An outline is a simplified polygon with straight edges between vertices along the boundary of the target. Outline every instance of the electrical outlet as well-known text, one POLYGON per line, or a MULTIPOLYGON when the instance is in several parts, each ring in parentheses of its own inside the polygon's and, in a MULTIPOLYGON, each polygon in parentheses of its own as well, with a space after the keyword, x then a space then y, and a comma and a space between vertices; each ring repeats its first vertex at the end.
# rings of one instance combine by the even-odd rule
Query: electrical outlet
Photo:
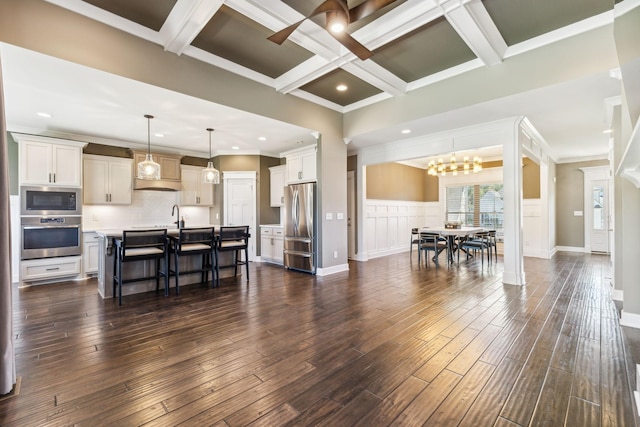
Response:
POLYGON ((336 258, 338 257, 338 251, 334 251, 333 257, 336 258))
POLYGON ((216 220, 220 219, 219 218, 219 213, 216 213, 216 220))

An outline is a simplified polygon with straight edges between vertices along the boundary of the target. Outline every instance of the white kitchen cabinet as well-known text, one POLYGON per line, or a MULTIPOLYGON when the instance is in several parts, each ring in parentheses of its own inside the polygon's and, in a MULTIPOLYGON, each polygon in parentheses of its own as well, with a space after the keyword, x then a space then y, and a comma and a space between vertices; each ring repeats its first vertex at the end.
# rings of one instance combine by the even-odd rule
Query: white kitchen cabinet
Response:
POLYGON ((20 268, 21 268, 20 281, 26 282, 50 280, 65 277, 76 276, 80 274, 81 256, 64 257, 37 259, 21 261, 20 268))
POLYGON ((204 183, 202 177, 202 168, 200 167, 183 165, 181 167, 181 173, 182 189, 180 192, 181 205, 186 206, 214 206, 214 184, 204 183))
POLYGON ((85 275, 90 274, 97 274, 99 265, 99 246, 100 242, 99 237, 96 232, 84 232, 83 235, 83 266, 85 275))
POLYGON ((287 184, 310 182, 315 182, 317 178, 316 171, 316 146, 310 147, 285 153, 286 155, 287 184))
POLYGON ((283 265, 284 237, 283 226, 260 226, 261 234, 261 260, 267 262, 283 265))
POLYGON ((79 143, 74 141, 52 142, 50 138, 46 138, 28 135, 12 134, 15 140, 20 144, 20 185, 40 185, 70 187, 80 187, 82 183, 82 147, 85 143, 79 143))
POLYGON ((284 188, 286 184, 286 165, 280 165, 280 166, 269 167, 270 173, 270 207, 280 207, 284 206, 284 188))
POLYGON ((103 156, 93 155, 84 155, 83 203, 89 205, 107 204, 112 205, 119 204, 124 205, 131 204, 132 196, 132 159, 103 156))

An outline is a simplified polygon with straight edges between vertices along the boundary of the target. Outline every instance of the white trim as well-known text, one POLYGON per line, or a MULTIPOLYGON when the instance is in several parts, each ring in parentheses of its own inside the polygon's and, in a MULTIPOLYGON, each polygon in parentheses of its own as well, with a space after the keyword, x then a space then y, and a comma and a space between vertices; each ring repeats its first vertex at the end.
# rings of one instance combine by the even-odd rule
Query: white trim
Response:
POLYGON ((223 197, 223 205, 222 209, 224 213, 224 218, 223 225, 230 225, 228 221, 230 216, 228 211, 229 207, 226 202, 228 198, 228 184, 230 180, 241 179, 251 180, 253 204, 252 219, 251 224, 249 224, 251 236, 249 239, 249 261, 255 261, 257 254, 257 242, 259 238, 257 219, 257 171, 222 171, 223 197))
POLYGON ((623 302, 623 292, 622 290, 614 289, 612 291, 612 300, 616 301, 623 302))
POLYGON ((640 329, 640 314, 630 313, 626 312, 622 308, 621 313, 620 321, 619 322, 620 326, 625 326, 640 329))
POLYGON ((586 252, 584 247, 578 247, 560 246, 556 246, 554 249, 555 252, 567 252, 584 253, 586 252))
MULTIPOLYGON (((640 392, 638 391, 633 391, 635 402, 636 403, 637 415, 640 415, 640 392)), ((638 366, 637 364, 636 367, 638 366)))
POLYGON ((324 268, 319 268, 319 266, 316 270, 316 275, 319 276, 326 276, 342 272, 349 271, 349 266, 347 262, 346 264, 342 264, 324 268))

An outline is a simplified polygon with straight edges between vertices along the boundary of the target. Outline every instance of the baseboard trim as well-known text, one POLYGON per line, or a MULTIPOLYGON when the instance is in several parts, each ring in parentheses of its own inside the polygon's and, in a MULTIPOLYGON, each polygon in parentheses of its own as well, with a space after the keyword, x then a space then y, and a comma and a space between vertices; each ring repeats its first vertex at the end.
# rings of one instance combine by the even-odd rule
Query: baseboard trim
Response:
POLYGON ((620 325, 623 326, 631 327, 633 328, 640 329, 640 316, 639 314, 629 313, 624 311, 624 310, 625 309, 621 310, 620 325))
POLYGON ((571 252, 582 253, 586 253, 585 248, 583 247, 576 247, 562 246, 558 246, 554 249, 558 252, 571 252))
POLYGON ((326 276, 342 272, 349 271, 349 267, 348 263, 344 264, 343 264, 325 268, 317 268, 316 271, 316 275, 319 276, 326 276))
POLYGON ((622 302, 623 300, 623 292, 622 290, 614 289, 612 291, 612 300, 622 302))

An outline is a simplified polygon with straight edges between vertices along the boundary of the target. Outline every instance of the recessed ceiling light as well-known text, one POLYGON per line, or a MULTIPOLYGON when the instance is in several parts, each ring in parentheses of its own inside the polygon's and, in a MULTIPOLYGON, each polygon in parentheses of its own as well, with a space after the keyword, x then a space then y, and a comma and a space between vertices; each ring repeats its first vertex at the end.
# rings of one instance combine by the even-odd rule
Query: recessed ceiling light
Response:
POLYGON ((403 134, 407 134, 411 133, 411 130, 409 129, 405 129, 400 132, 403 134))
POLYGON ((240 148, 241 147, 235 146, 230 147, 234 150, 239 150, 240 148))
POLYGON ((44 112, 38 112, 37 115, 44 118, 52 118, 52 115, 48 113, 44 112))
POLYGON ((613 132, 613 130, 611 129, 605 129, 604 131, 603 129, 603 134, 609 134, 613 132))
POLYGON ((339 91, 346 91, 348 89, 347 85, 343 84, 340 84, 335 88, 339 91))
POLYGON ((154 135, 157 137, 161 138, 165 136, 163 133, 155 133, 154 135))
POLYGON ((258 137, 258 140, 261 141, 266 141, 267 139, 266 137, 262 136, 258 137))

